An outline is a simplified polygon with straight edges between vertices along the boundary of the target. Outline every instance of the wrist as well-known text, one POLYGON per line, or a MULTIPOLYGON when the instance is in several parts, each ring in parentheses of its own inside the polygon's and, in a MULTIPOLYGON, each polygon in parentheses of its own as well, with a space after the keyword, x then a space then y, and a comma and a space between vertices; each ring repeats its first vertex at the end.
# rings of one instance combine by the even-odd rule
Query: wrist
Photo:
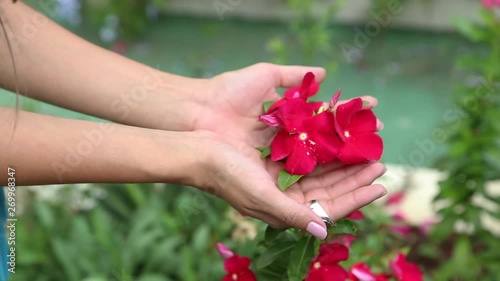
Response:
POLYGON ((210 185, 207 181, 206 175, 210 169, 211 157, 211 150, 207 149, 207 144, 211 142, 210 138, 204 132, 179 132, 159 130, 146 130, 149 132, 144 137, 142 147, 148 150, 146 157, 142 157, 140 165, 147 176, 151 181, 187 185, 194 186, 203 190, 210 185))
POLYGON ((141 87, 148 93, 144 95, 137 94, 137 99, 139 104, 136 111, 139 114, 133 114, 127 124, 149 128, 174 131, 191 131, 195 129, 196 116, 201 109, 203 96, 209 80, 184 77, 160 71, 154 69, 150 69, 142 81, 141 87))

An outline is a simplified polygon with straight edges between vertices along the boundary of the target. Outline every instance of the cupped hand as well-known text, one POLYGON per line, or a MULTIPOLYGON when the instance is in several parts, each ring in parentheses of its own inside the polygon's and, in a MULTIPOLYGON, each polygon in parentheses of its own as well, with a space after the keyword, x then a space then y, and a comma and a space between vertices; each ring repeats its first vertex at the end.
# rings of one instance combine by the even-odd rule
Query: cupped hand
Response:
POLYGON ((287 189, 284 193, 276 187, 276 180, 282 164, 273 162, 269 159, 261 159, 260 154, 256 149, 243 142, 211 132, 198 132, 200 143, 198 150, 205 164, 198 176, 196 185, 204 190, 222 198, 239 211, 268 223, 275 228, 294 227, 307 231, 319 238, 324 239, 327 235, 325 223, 308 207, 310 200, 318 200, 332 220, 337 220, 383 196, 387 192, 383 186, 371 183, 385 172, 385 166, 378 162, 355 165, 346 165, 336 162, 317 167, 315 171, 287 189))
MULTIPOLYGON (((234 138, 254 147, 268 145, 274 136, 275 130, 262 123, 257 121, 259 116, 263 113, 263 103, 281 98, 275 89, 295 87, 300 85, 304 76, 308 72, 313 72, 318 82, 323 81, 326 75, 325 69, 318 67, 294 66, 284 66, 266 63, 259 63, 246 68, 221 74, 209 80, 203 87, 204 92, 197 95, 197 103, 195 117, 193 124, 193 130, 206 130, 234 138)), ((364 108, 371 108, 377 104, 377 100, 370 96, 363 96, 364 108)))
MULTIPOLYGON (((275 89, 282 87, 287 88, 299 86, 306 72, 313 72, 318 82, 322 81, 326 74, 324 68, 296 66, 283 66, 261 63, 240 70, 224 73, 209 80, 205 94, 199 96, 199 104, 193 130, 206 130, 210 140, 204 144, 213 143, 207 150, 216 155, 211 157, 210 166, 202 184, 212 192, 224 199, 241 212, 262 220, 275 227, 294 227, 305 230, 320 238, 326 236, 326 227, 322 220, 307 207, 310 200, 318 200, 333 220, 339 219, 384 195, 386 191, 382 185, 372 185, 373 181, 385 172, 385 166, 379 163, 346 166, 338 162, 320 166, 311 174, 303 178, 283 192, 277 188, 276 183, 279 172, 283 167, 282 163, 273 162, 269 159, 261 159, 256 147, 269 145, 276 131, 257 120, 259 115, 263 114, 263 103, 281 98, 275 89)), ((377 99, 364 95, 366 109, 376 105, 377 99)))

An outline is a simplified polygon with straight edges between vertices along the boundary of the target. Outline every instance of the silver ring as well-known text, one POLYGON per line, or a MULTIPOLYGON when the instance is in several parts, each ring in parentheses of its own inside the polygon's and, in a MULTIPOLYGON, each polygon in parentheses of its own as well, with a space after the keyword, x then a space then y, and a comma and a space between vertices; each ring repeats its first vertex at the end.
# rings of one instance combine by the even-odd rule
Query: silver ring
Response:
POLYGON ((317 200, 312 200, 310 204, 310 207, 312 211, 320 217, 327 226, 328 227, 336 227, 336 222, 335 222, 331 220, 326 212, 317 200))

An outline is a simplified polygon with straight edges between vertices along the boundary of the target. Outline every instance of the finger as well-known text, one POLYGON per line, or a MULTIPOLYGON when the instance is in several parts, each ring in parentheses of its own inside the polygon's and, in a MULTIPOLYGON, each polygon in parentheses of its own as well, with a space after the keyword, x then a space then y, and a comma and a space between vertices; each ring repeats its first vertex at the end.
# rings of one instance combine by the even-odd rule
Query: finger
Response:
POLYGON ((383 121, 382 123, 378 118, 377 120, 377 124, 376 126, 378 131, 382 130, 384 127, 383 121))
POLYGON ((317 216, 307 205, 299 203, 299 202, 287 196, 279 190, 274 188, 269 188, 263 199, 265 207, 259 205, 259 209, 266 209, 268 214, 278 219, 281 222, 271 226, 280 228, 290 226, 303 230, 320 239, 325 239, 327 235, 326 226, 320 217, 317 216))
MULTIPOLYGON (((370 109, 374 107, 378 104, 378 99, 372 96, 366 95, 368 96, 362 96, 358 98, 360 98, 363 100, 363 104, 362 109, 370 109)), ((353 99, 348 99, 350 100, 342 100, 337 103, 334 108, 335 109, 340 105, 344 104, 352 100, 353 99)))
POLYGON ((287 66, 272 64, 263 64, 263 67, 265 67, 272 71, 275 83, 275 87, 281 87, 286 88, 298 86, 300 85, 304 77, 307 72, 312 72, 315 76, 316 81, 319 83, 323 81, 326 75, 325 69, 320 67, 298 66, 287 66))
POLYGON ((320 164, 307 176, 317 176, 340 168, 345 166, 346 165, 339 161, 336 161, 332 162, 324 164, 320 164))
POLYGON ((320 200, 319 203, 325 210, 331 219, 334 221, 341 219, 345 217, 352 212, 363 207, 364 206, 387 194, 387 190, 381 185, 376 184, 363 187, 355 190, 337 198, 332 200, 320 200))
MULTIPOLYGON (((363 96, 359 97, 363 100, 363 104, 362 109, 371 109, 375 107, 378 103, 378 99, 372 96, 370 96, 366 95, 368 96, 363 96)), ((377 119, 377 123, 376 127, 378 131, 382 130, 384 128, 384 124, 380 121, 382 120, 377 119)), ((345 101, 340 101, 336 104, 334 108, 336 109, 338 106, 346 103, 350 101, 351 100, 347 100, 345 101)))
POLYGON ((386 168, 383 164, 379 163, 375 163, 356 171, 355 167, 351 169, 355 172, 350 175, 343 178, 331 185, 326 185, 320 188, 311 189, 304 194, 307 201, 314 200, 327 200, 333 198, 337 198, 346 194, 354 191, 360 188, 371 184, 379 177, 385 173, 386 168))
POLYGON ((300 181, 301 189, 304 192, 319 188, 324 188, 334 184, 340 180, 351 175, 356 173, 362 169, 372 164, 359 164, 357 165, 344 165, 335 169, 316 176, 309 176, 309 175, 305 177, 300 181))

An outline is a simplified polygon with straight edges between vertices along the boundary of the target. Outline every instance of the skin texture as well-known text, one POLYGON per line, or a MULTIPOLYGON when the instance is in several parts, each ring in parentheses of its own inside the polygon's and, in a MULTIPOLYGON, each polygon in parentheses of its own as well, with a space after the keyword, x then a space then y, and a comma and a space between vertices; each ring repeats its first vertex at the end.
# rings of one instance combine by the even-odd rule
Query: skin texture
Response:
MULTIPOLYGON (((345 166, 337 162, 321 166, 283 193, 276 186, 277 175, 284 165, 260 158, 260 154, 254 147, 269 144, 275 132, 256 120, 262 112, 262 102, 279 99, 276 88, 298 86, 306 72, 313 71, 320 82, 327 76, 323 68, 297 66, 283 66, 261 63, 239 70, 225 73, 210 79, 198 79, 183 77, 159 71, 98 47, 70 33, 22 3, 0 0, 0 15, 8 33, 0 32, 0 86, 39 100, 122 124, 107 124, 53 117, 0 107, 0 130, 4 133, 0 139, 0 170, 6 171, 8 166, 16 168, 16 181, 18 185, 89 182, 160 182, 190 185, 219 196, 241 212, 262 220, 276 227, 295 227, 305 230, 311 221, 325 227, 321 219, 310 210, 306 203, 314 199, 318 199, 332 219, 336 220, 384 195, 385 187, 371 183, 385 172, 385 166, 379 163, 345 166), (30 24, 37 30, 27 38, 22 31, 30 24), (14 70, 6 38, 11 42, 16 74, 14 70)), ((376 99, 366 96, 367 107, 376 106, 376 99)), ((5 177, 0 177, 0 183, 6 185, 5 177)))

